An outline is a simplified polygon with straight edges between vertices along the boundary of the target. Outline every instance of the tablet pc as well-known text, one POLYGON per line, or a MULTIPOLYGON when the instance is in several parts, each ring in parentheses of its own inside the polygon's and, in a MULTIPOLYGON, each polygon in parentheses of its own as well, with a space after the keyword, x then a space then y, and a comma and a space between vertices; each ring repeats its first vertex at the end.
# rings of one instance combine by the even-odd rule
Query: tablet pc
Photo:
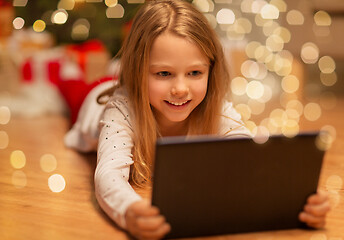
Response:
POLYGON ((319 133, 304 133, 291 138, 281 136, 273 136, 263 144, 255 143, 252 139, 207 137, 188 139, 177 137, 162 138, 157 141, 155 157, 152 198, 152 204, 158 207, 171 225, 172 229, 167 238, 189 237, 284 229, 304 227, 306 226, 298 220, 298 215, 302 210, 308 196, 316 192, 324 153, 316 147, 315 140, 319 133))

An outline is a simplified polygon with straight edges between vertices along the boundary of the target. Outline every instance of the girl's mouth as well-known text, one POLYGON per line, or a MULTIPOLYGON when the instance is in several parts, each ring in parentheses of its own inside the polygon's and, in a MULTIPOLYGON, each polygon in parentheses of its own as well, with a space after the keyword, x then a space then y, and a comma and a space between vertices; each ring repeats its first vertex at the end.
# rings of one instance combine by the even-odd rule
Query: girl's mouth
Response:
POLYGON ((192 100, 187 100, 182 102, 178 102, 168 101, 166 100, 164 101, 170 105, 177 106, 175 107, 183 106, 190 102, 192 100))

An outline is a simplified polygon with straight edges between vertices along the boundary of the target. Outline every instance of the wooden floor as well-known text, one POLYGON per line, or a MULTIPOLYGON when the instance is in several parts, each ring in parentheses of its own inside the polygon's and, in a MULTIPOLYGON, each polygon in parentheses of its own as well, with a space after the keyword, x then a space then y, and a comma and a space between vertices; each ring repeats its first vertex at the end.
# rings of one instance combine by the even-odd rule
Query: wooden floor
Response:
MULTIPOLYGON (((57 116, 47 116, 39 118, 25 119, 12 117, 8 124, 0 124, 1 141, 5 141, 3 136, 8 136, 8 145, 0 141, 0 161, 0 239, 7 240, 74 239, 113 239, 117 240, 129 239, 128 235, 113 224, 99 208, 94 196, 93 175, 95 168, 96 158, 95 154, 82 155, 64 147, 63 142, 63 137, 69 126, 68 121, 65 117, 57 116), (49 187, 48 178, 52 183, 55 176, 57 182, 49 187), (24 155, 27 161, 22 160, 24 155), (65 180, 65 188, 62 187, 65 180)), ((301 130, 311 130, 318 129, 325 125, 331 125, 336 128, 337 137, 333 145, 325 155, 324 164, 320 180, 320 188, 329 191, 333 208, 328 217, 328 221, 325 229, 316 231, 299 229, 210 237, 198 239, 217 240, 246 239, 257 239, 261 240, 280 239, 344 240, 344 194, 343 190, 344 170, 344 98, 337 103, 337 108, 324 112, 320 120, 313 122, 302 120, 301 125, 301 130)))

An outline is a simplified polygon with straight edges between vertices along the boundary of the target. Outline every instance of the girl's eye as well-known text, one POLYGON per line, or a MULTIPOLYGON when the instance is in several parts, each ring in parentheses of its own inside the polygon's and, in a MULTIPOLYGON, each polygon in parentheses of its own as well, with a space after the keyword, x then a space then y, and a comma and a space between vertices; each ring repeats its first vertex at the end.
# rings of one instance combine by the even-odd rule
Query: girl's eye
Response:
POLYGON ((199 71, 193 71, 188 74, 192 76, 197 76, 201 74, 201 72, 199 71))
POLYGON ((172 74, 166 71, 160 71, 162 72, 158 72, 157 75, 162 77, 166 77, 172 74))

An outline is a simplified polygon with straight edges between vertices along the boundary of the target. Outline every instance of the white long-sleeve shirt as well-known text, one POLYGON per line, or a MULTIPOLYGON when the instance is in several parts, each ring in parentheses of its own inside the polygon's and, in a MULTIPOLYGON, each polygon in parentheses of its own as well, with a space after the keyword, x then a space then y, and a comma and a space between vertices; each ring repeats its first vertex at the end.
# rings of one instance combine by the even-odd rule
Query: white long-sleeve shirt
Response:
MULTIPOLYGON (((131 204, 141 199, 140 195, 135 192, 128 182, 130 167, 133 163, 132 154, 133 142, 132 113, 130 107, 129 100, 123 88, 118 88, 108 102, 105 108, 95 102, 95 98, 103 89, 100 87, 90 93, 81 109, 77 122, 65 138, 66 145, 82 151, 90 151, 95 149, 96 143, 98 139, 97 165, 95 173, 95 193, 99 204, 109 217, 115 221, 121 228, 126 228, 124 216, 127 209, 131 204), (99 128, 93 125, 99 121, 99 128)), ((242 136, 249 137, 250 133, 244 125, 239 114, 235 110, 230 102, 226 101, 223 106, 219 135, 228 137, 233 136, 242 136)))

